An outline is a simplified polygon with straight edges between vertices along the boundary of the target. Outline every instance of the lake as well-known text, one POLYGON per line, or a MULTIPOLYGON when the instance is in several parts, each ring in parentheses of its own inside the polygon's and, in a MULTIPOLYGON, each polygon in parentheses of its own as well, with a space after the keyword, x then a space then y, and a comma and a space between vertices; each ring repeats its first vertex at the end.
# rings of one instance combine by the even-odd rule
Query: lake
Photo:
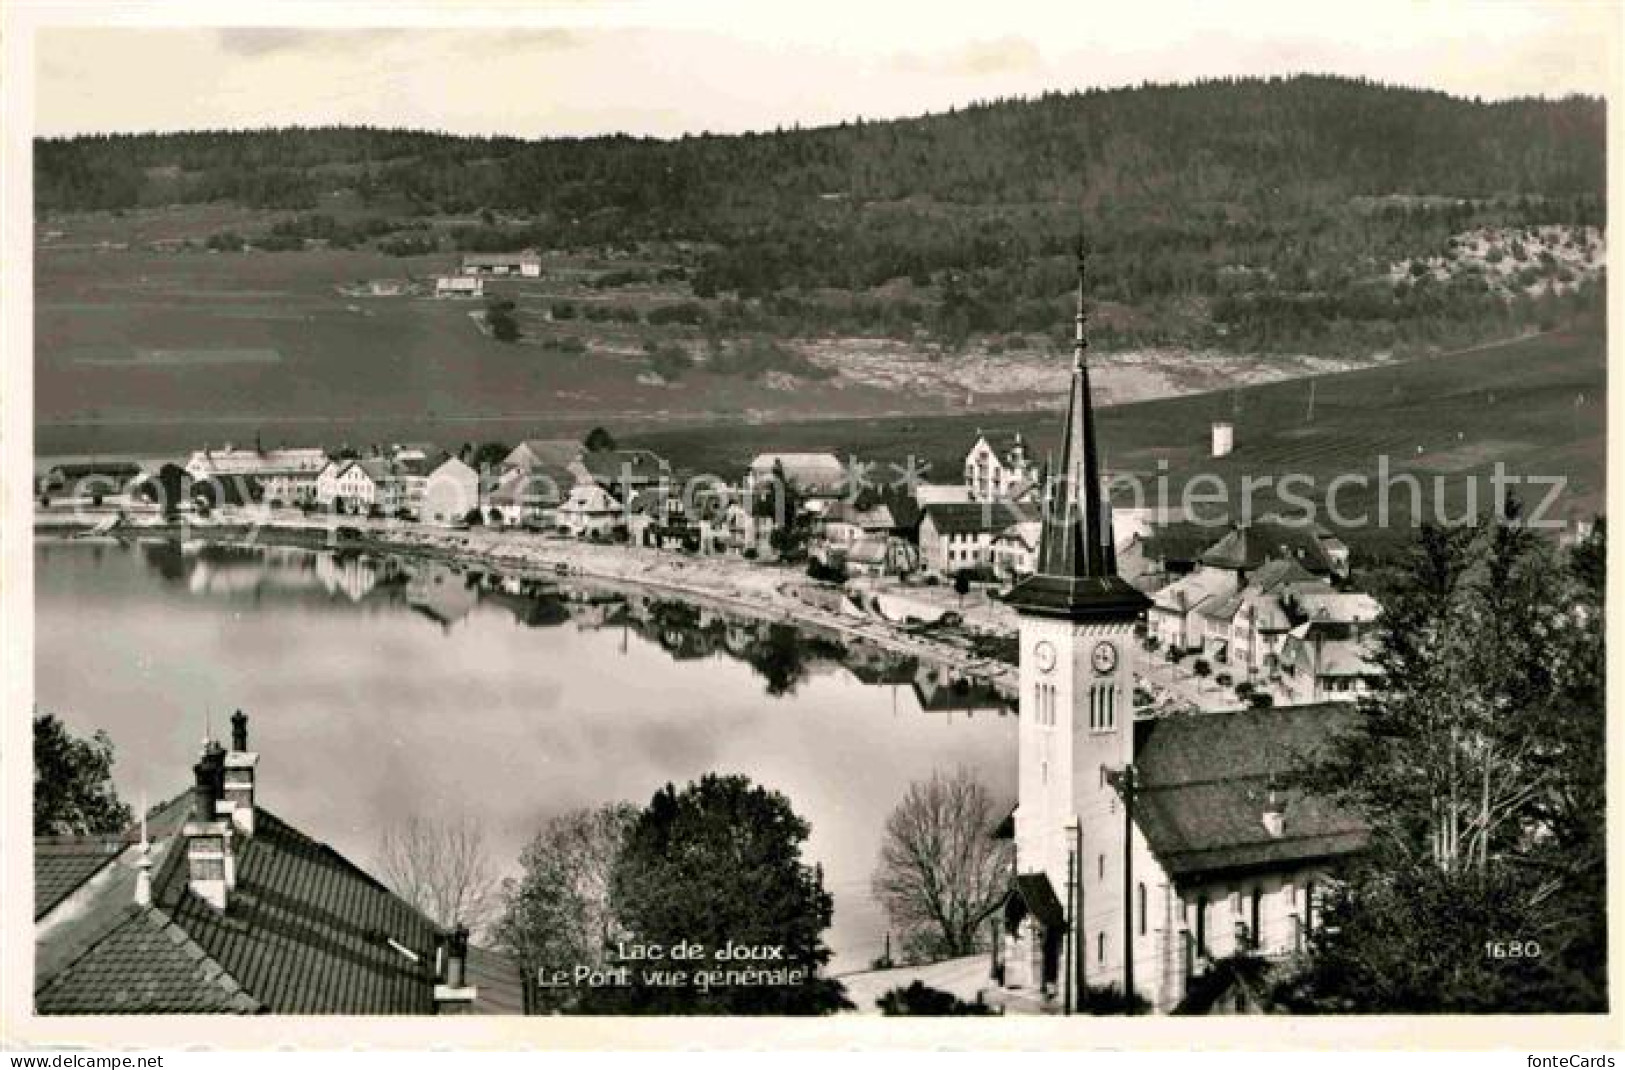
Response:
POLYGON ((518 579, 421 559, 153 541, 39 540, 35 543, 37 703, 81 734, 104 728, 115 743, 117 789, 130 804, 162 801, 187 788, 206 725, 224 737, 232 709, 247 710, 260 763, 260 798, 269 809, 366 867, 372 864, 383 828, 408 816, 468 815, 479 821, 503 873, 516 874, 522 848, 550 817, 620 799, 643 805, 667 781, 681 785, 708 772, 737 773, 785 794, 811 828, 806 859, 821 863, 835 902, 833 972, 860 970, 882 952, 886 922, 869 889, 885 819, 912 781, 963 765, 975 769, 999 799, 1014 799, 1016 718, 997 697, 933 667, 855 643, 635 592, 518 579))

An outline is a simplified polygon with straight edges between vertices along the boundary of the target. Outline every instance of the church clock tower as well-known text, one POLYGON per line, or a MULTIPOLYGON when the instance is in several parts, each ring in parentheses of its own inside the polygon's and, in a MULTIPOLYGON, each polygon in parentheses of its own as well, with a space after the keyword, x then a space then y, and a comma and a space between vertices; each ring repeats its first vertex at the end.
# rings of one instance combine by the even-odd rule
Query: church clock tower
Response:
POLYGON ((1078 878, 1095 889, 1095 853, 1105 851, 1106 829, 1117 828, 1109 853, 1121 854, 1122 822, 1117 795, 1104 772, 1122 768, 1133 761, 1134 629, 1150 601, 1117 574, 1110 502, 1101 486, 1086 355, 1085 255, 1080 245, 1075 344, 1067 418, 1058 471, 1048 482, 1036 573, 1015 586, 1006 601, 1019 613, 1018 806, 1015 815, 1016 855, 1015 899, 1024 909, 1006 960, 1005 983, 1029 988, 1060 983, 1066 923, 1073 913, 1069 866, 1081 842, 1090 858, 1077 858, 1078 878))

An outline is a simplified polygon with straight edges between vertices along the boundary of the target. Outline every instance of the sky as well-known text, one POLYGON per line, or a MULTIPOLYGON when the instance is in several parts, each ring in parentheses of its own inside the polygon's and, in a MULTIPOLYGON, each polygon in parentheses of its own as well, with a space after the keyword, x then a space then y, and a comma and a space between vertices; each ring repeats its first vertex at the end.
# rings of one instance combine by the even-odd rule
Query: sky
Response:
POLYGON ((1620 4, 1615 0, 1369 0, 1360 3, 1148 0, 1114 4, 1036 0, 939 4, 844 0, 791 4, 710 0, 655 3, 591 0, 438 7, 424 3, 316 8, 294 1, 228 8, 238 25, 197 25, 224 17, 220 9, 186 3, 138 3, 100 14, 91 2, 34 7, 36 133, 43 135, 303 124, 364 124, 533 137, 626 133, 666 137, 916 115, 991 98, 1223 76, 1334 73, 1493 99, 1526 95, 1605 94, 1618 63, 1620 4), (312 21, 349 19, 347 28, 312 21))

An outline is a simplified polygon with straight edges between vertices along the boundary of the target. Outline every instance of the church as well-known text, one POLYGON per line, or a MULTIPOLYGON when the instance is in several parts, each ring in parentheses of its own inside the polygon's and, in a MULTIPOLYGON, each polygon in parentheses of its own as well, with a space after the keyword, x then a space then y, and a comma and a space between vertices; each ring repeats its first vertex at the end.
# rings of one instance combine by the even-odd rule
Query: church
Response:
MULTIPOLYGON (((1357 717, 1354 706, 1335 703, 1150 719, 1136 717, 1133 699, 1148 598, 1117 574, 1109 499, 1102 490, 1086 353, 1085 262, 1080 250, 1074 359, 1060 465, 1048 489, 1036 570, 1006 597, 1019 616, 1018 804, 999 832, 1016 840, 1011 889, 994 953, 994 975, 1006 992, 1033 999, 1045 1011, 1084 1007, 1086 994, 1133 991, 1154 1012, 1186 1009, 1194 987, 1237 957, 1288 967, 1317 922, 1316 898, 1341 862, 1365 848, 1368 829, 1352 814, 1279 785, 1288 771, 1357 717)), ((1238 994, 1223 1010, 1256 1009, 1256 999, 1238 994)))

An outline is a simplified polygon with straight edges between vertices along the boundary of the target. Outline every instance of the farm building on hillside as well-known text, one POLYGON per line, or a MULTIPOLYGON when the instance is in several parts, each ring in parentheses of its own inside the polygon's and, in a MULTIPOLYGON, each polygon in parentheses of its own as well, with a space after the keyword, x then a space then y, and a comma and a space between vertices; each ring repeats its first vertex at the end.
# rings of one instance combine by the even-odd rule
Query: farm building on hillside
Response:
POLYGON ((438 297, 482 297, 484 293, 484 279, 478 276, 466 275, 436 277, 434 294, 438 297))
POLYGON ((951 575, 963 571, 975 572, 993 568, 993 544, 1000 534, 1027 518, 1007 503, 997 502, 932 504, 923 508, 919 532, 919 545, 923 565, 928 571, 941 575, 951 575))
POLYGON ((519 276, 537 279, 541 274, 541 263, 539 254, 532 248, 518 252, 487 254, 469 254, 464 256, 462 271, 464 275, 519 276))

